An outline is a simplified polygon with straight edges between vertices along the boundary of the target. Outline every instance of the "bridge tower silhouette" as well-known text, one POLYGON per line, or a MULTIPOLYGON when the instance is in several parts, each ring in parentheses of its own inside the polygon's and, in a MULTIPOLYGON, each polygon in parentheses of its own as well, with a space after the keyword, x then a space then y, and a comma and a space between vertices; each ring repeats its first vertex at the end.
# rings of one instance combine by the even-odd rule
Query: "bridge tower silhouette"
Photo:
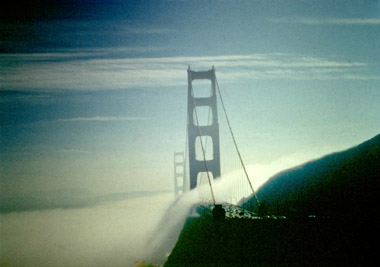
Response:
POLYGON ((186 192, 188 187, 187 182, 186 169, 186 165, 185 163, 186 161, 184 152, 174 152, 174 188, 175 196, 177 196, 182 193, 186 192))
POLYGON ((189 66, 188 71, 188 117, 187 126, 189 161, 190 190, 195 188, 197 185, 198 174, 204 172, 212 173, 214 179, 219 178, 221 174, 220 161, 219 125, 218 120, 216 89, 216 79, 214 66, 210 71, 192 71, 189 66), (193 88, 193 80, 211 80, 211 89, 210 96, 206 97, 196 97, 193 88), (202 106, 206 106, 211 110, 212 118, 211 124, 205 125, 199 125, 199 121, 197 108, 202 106), (203 143, 206 138, 212 139, 212 152, 207 154, 213 155, 211 159, 206 159, 203 143), (196 155, 200 153, 204 154, 202 160, 198 160, 196 155), (198 137, 202 151, 199 150, 196 143, 198 137))

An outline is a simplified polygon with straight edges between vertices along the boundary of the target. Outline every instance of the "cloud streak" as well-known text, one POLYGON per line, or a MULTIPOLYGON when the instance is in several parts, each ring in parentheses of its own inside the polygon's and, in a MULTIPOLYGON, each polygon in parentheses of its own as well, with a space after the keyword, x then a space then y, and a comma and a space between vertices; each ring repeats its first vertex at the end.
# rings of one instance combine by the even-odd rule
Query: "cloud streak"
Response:
MULTIPOLYGON (((274 54, 228 55, 201 57, 172 57, 150 58, 93 58, 73 60, 51 60, 39 61, 38 57, 47 58, 43 55, 26 55, 30 60, 31 56, 33 61, 23 60, 21 55, 16 56, 2 55, 5 64, 0 65, 0 81, 3 89, 18 90, 22 89, 47 90, 61 89, 80 90, 98 90, 159 87, 182 86, 186 84, 186 70, 188 65, 195 69, 208 69, 214 64, 223 82, 233 82, 239 80, 276 80, 280 79, 297 80, 336 80, 341 79, 354 80, 373 80, 380 79, 377 75, 371 74, 370 66, 363 62, 350 62, 299 55, 272 53, 274 54)), ((56 53, 50 53, 49 57, 64 58, 66 54, 56 53)))
POLYGON ((167 47, 155 46, 116 46, 112 47, 79 48, 54 49, 48 52, 28 53, 0 54, 0 58, 4 62, 25 63, 57 61, 84 60, 89 59, 100 58, 104 58, 116 55, 120 57, 121 56, 130 56, 136 53, 146 53, 167 50, 167 47))
POLYGON ((380 18, 314 18, 302 17, 299 17, 295 18, 274 18, 269 20, 270 22, 275 23, 284 23, 294 24, 317 25, 380 25, 380 18))
POLYGON ((146 117, 126 116, 118 116, 114 117, 110 116, 95 116, 93 117, 82 117, 64 118, 53 120, 46 120, 38 121, 30 123, 25 123, 24 126, 39 126, 47 124, 58 123, 79 123, 86 122, 90 123, 95 122, 118 122, 139 121, 151 120, 151 117, 146 117))
POLYGON ((131 121, 148 120, 151 118, 147 117, 107 117, 98 116, 94 117, 81 117, 62 119, 58 119, 52 122, 58 123, 63 122, 98 122, 117 121, 131 121))

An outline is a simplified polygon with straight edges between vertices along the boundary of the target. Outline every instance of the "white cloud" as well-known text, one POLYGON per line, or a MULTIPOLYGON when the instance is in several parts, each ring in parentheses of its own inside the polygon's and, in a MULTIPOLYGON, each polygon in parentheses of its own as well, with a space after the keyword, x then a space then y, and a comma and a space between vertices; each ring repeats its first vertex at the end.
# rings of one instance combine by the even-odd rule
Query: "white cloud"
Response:
POLYGON ((94 117, 79 117, 63 119, 59 119, 51 122, 87 122, 106 121, 131 121, 144 120, 148 120, 151 118, 145 117, 107 117, 98 116, 94 117))
POLYGON ((289 23, 296 24, 317 25, 327 24, 334 25, 380 25, 380 18, 314 18, 302 17, 299 17, 295 18, 276 18, 270 19, 271 22, 276 23, 289 23))
MULTIPOLYGON (((5 64, 0 68, 2 88, 11 89, 31 89, 46 90, 63 89, 86 90, 123 89, 141 87, 145 88, 156 87, 183 86, 187 84, 186 71, 188 65, 197 70, 203 70, 210 69, 213 64, 217 68, 218 76, 225 82, 232 82, 237 79, 242 80, 260 79, 264 80, 275 79, 310 80, 351 79, 365 80, 375 79, 369 72, 369 66, 363 62, 352 62, 342 61, 298 55, 275 54, 229 55, 206 57, 173 57, 151 58, 106 58, 53 61, 23 61, 21 55, 16 60, 9 56, 5 60, 10 62, 14 61, 15 64, 5 64)), ((49 56, 61 57, 60 52, 49 56)), ((34 55, 33 58, 44 57, 44 55, 34 55)))
POLYGON ((52 120, 46 120, 38 121, 30 123, 25 123, 24 126, 39 126, 48 124, 53 123, 66 123, 85 122, 111 122, 116 121, 114 122, 140 121, 149 120, 152 118, 150 117, 142 117, 130 116, 126 117, 122 116, 113 117, 109 116, 96 116, 94 117, 79 117, 67 118, 52 120))
POLYGON ((103 57, 107 56, 111 54, 126 55, 132 55, 135 53, 142 53, 162 51, 167 49, 166 47, 154 46, 118 46, 114 47, 76 48, 58 49, 54 50, 44 53, 27 53, 5 54, 0 54, 0 58, 2 62, 14 62, 18 63, 25 62, 37 62, 55 60, 69 60, 85 58, 103 57))

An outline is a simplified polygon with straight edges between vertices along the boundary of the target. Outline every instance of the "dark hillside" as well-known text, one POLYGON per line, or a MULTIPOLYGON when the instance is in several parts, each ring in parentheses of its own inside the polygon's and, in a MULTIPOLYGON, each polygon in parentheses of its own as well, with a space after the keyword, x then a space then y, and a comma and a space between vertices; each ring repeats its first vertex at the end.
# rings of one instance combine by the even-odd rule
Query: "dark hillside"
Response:
POLYGON ((343 219, 302 218, 288 219, 227 219, 223 221, 214 221, 210 218, 202 216, 195 218, 188 218, 185 224, 177 243, 164 266, 379 266, 379 250, 377 246, 378 240, 372 236, 366 228, 361 231, 352 231, 352 227, 343 219))
MULTIPOLYGON (((339 153, 335 153, 278 174, 268 181, 258 192, 258 196, 267 214, 280 213, 281 217, 273 216, 234 219, 228 218, 218 221, 203 215, 197 218, 188 218, 177 243, 164 266, 328 266, 379 266, 379 243, 378 206, 380 195, 380 134, 358 146, 339 153)), ((251 205, 243 205, 251 208, 255 202, 253 198, 247 201, 251 205)))
MULTIPOLYGON (((342 152, 331 154, 324 157, 289 170, 284 171, 276 175, 260 188, 257 195, 261 202, 265 202, 272 213, 279 210, 281 214, 290 215, 320 215, 344 217, 359 217, 371 219, 374 216, 378 217, 378 206, 380 195, 380 134, 373 138, 357 146, 342 152)), ((254 202, 252 198, 248 202, 254 202)))

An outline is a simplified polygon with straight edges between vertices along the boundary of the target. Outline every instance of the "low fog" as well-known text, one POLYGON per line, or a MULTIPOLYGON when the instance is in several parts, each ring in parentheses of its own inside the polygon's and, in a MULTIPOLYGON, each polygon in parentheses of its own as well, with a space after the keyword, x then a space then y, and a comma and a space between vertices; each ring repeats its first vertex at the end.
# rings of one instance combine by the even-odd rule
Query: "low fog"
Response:
POLYGON ((157 224, 167 206, 174 197, 170 194, 164 194, 150 197, 131 199, 125 201, 104 203, 104 204, 87 208, 74 209, 24 212, 13 213, 2 215, 1 231, 2 241, 1 251, 2 259, 2 264, 13 266, 129 266, 139 260, 143 259, 150 253, 143 247, 147 237, 157 224))
MULTIPOLYGON (((193 205, 202 201, 210 201, 211 197, 209 187, 204 185, 175 199, 174 194, 168 193, 119 201, 105 202, 92 206, 73 209, 58 209, 18 212, 13 212, 1 215, 1 266, 132 266, 138 262, 163 264, 176 242, 187 216, 196 216, 192 210, 193 205)), ((247 167, 255 190, 274 174, 282 170, 304 162, 305 155, 298 154, 264 165, 252 165, 247 167)), ((236 172, 232 172, 213 182, 216 201, 221 202, 239 199, 251 193, 248 191, 235 191, 231 190, 232 185, 242 176, 236 172)))

